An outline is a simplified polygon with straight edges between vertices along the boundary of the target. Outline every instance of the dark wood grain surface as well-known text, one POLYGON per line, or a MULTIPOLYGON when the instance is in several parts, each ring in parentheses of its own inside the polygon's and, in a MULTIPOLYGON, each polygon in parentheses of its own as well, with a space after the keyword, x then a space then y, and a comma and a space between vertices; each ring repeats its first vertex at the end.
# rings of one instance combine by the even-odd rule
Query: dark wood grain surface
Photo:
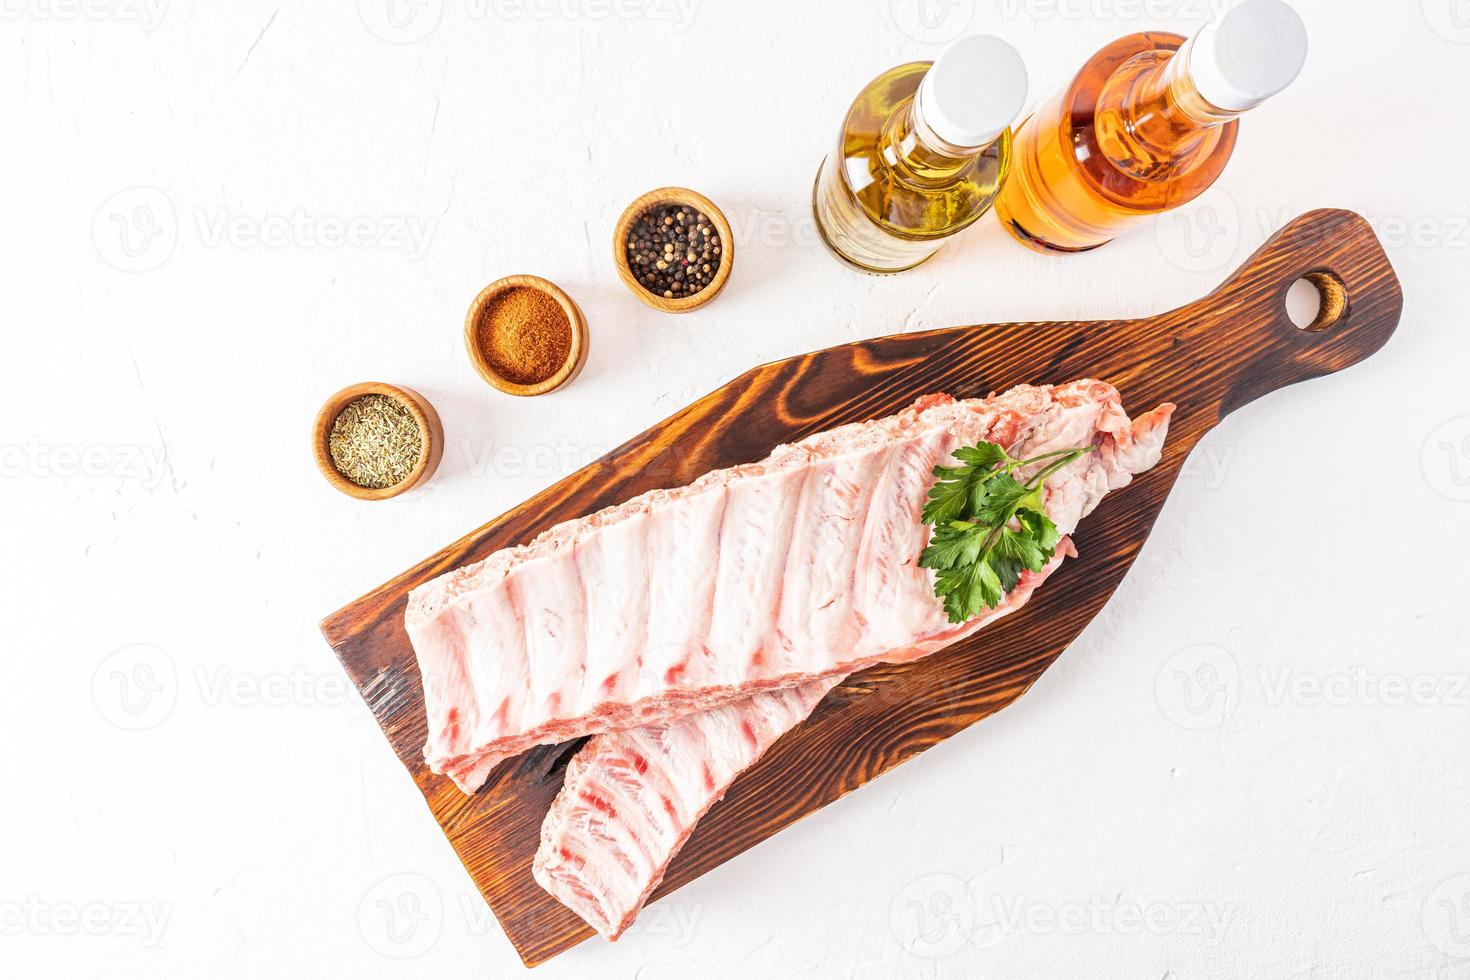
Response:
POLYGON ((1081 558, 1066 563, 1024 609, 945 651, 907 666, 870 668, 835 689, 807 722, 783 738, 701 822, 655 896, 665 894, 1021 696, 1097 614, 1131 566, 1191 450, 1226 414, 1275 389, 1350 367, 1379 349, 1398 326, 1402 290, 1368 223, 1352 212, 1324 210, 1302 216, 1275 235, 1224 285, 1200 301, 1160 315, 1133 320, 985 325, 900 335, 837 347, 757 367, 330 616, 321 628, 524 962, 535 966, 593 935, 591 929, 537 886, 529 873, 541 825, 574 744, 540 747, 499 765, 482 791, 468 797, 423 764, 426 724, 419 673, 402 621, 408 590, 442 573, 528 539, 556 523, 584 515, 653 488, 683 485, 712 469, 760 459, 777 445, 836 425, 893 414, 926 393, 976 398, 1021 383, 1060 383, 1091 376, 1118 386, 1132 415, 1169 400, 1178 404, 1160 465, 1105 501, 1074 536, 1081 558), (1298 330, 1284 312, 1287 288, 1302 276, 1314 280, 1327 298, 1321 330, 1298 330))

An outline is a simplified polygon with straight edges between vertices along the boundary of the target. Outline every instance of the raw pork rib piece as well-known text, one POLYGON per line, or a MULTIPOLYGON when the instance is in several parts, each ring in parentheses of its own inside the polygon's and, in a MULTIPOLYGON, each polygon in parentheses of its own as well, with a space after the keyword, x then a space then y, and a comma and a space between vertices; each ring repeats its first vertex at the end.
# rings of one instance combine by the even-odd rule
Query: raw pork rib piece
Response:
POLYGON ((804 720, 841 677, 834 677, 767 692, 664 724, 596 736, 569 762, 564 784, 543 824, 532 873, 539 884, 608 939, 615 939, 630 925, 700 818, 722 797, 736 777, 764 754, 781 736, 804 720))
POLYGON ((665 722, 771 690, 854 672, 880 662, 907 662, 949 645, 979 627, 949 624, 932 591, 932 573, 916 565, 930 532, 918 520, 936 463, 948 461, 953 448, 989 439, 1020 457, 1090 443, 1098 447, 1048 479, 1046 508, 1064 534, 1106 494, 1157 462, 1172 406, 1165 405, 1131 423, 1113 386, 1093 380, 1059 386, 1021 386, 995 397, 965 401, 930 395, 896 416, 839 427, 778 448, 761 462, 711 472, 686 487, 653 491, 587 517, 559 524, 532 541, 440 577, 413 591, 405 621, 423 676, 429 735, 425 753, 430 766, 470 792, 480 787, 496 763, 538 744, 665 722))
MULTIPOLYGON (((734 779, 758 760, 784 733, 798 725, 842 678, 834 677, 764 693, 708 711, 687 715, 671 723, 595 736, 569 763, 563 787, 543 822, 540 845, 533 863, 533 876, 543 888, 612 941, 632 923, 701 817, 722 798, 734 779)), ((980 618, 982 626, 1020 607, 1072 549, 1070 539, 1063 539, 1053 562, 1038 574, 1027 571, 999 607, 980 618)))

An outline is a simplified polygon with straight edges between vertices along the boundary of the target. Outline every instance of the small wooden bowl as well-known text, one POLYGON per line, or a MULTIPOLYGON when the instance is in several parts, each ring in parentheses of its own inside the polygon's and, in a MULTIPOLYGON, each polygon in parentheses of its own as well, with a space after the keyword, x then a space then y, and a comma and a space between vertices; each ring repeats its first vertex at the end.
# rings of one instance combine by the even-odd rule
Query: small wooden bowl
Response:
POLYGON ((473 301, 466 316, 464 331, 465 346, 472 364, 483 379, 502 392, 518 396, 533 396, 548 393, 568 383, 579 374, 586 360, 589 344, 586 320, 580 309, 567 293, 555 284, 543 278, 529 275, 513 275, 496 280, 484 288, 473 301), (571 342, 566 361, 558 371, 543 381, 532 384, 517 383, 498 373, 485 357, 478 342, 479 321, 484 310, 505 292, 518 287, 525 287, 545 293, 557 301, 567 316, 572 328, 571 342))
POLYGON ((665 187, 648 192, 632 202, 620 217, 613 234, 613 255, 619 276, 636 297, 649 306, 667 313, 684 313, 697 309, 715 298, 725 286, 733 267, 734 257, 734 241, 730 226, 724 215, 712 201, 695 191, 681 187, 665 187), (666 298, 653 292, 640 283, 630 267, 626 256, 626 243, 631 226, 645 211, 665 205, 681 205, 695 209, 709 218, 719 234, 722 247, 721 262, 713 280, 701 291, 691 296, 676 298, 666 298))
POLYGON ((361 500, 382 500, 394 497, 426 482, 437 468, 442 457, 444 437, 441 421, 436 410, 423 396, 411 389, 380 382, 366 382, 347 387, 332 395, 317 414, 313 436, 315 458, 319 469, 333 487, 348 495, 361 500), (332 461, 329 444, 331 429, 337 418, 347 406, 357 399, 369 394, 379 394, 392 398, 406 406, 416 422, 421 438, 420 454, 410 474, 400 483, 390 487, 376 489, 359 486, 338 471, 332 461))

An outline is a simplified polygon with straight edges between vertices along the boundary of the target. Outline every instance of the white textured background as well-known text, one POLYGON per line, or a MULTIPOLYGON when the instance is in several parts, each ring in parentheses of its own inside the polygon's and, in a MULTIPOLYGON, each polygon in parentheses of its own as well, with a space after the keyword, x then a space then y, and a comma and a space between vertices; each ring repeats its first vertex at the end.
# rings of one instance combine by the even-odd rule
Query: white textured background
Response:
POLYGON ((1268 397, 1238 413, 1198 448, 1135 569, 1104 613, 1023 701, 655 905, 621 943, 590 942, 539 971, 549 977, 1470 978, 1470 704, 1466 554, 1470 541, 1470 220, 1463 99, 1470 82, 1470 5, 1463 0, 1301 1, 1314 51, 1298 85, 1245 121, 1237 157, 1215 189, 1190 208, 1083 258, 1042 258, 1011 244, 989 220, 927 267, 893 280, 849 274, 817 247, 808 215, 809 184, 849 99, 870 76, 973 27, 1005 34, 1027 54, 1037 96, 1049 94, 1103 41, 1152 26, 1192 30, 1210 0, 958 0, 797 3, 701 0, 499 0, 187 3, 182 0, 0 0, 0 97, 4 340, 0 361, 4 644, 0 674, 0 974, 7 976, 519 976, 522 968, 315 628, 319 617, 750 366, 817 347, 908 329, 1005 319, 1118 317, 1161 311, 1206 293, 1285 219, 1317 205, 1352 207, 1371 217, 1402 278, 1408 303, 1398 337, 1363 367, 1268 397), (443 413, 449 450, 430 489, 374 506, 337 495, 314 470, 306 437, 316 408, 338 386, 372 378, 418 387, 443 413), (608 260, 610 227, 627 200, 665 182, 692 185, 720 202, 737 230, 738 264, 727 292, 702 314, 668 319, 637 304, 608 260), (583 377, 555 396, 522 402, 489 391, 466 364, 459 333, 467 302, 488 280, 520 271, 562 282, 589 315, 593 352, 583 377))

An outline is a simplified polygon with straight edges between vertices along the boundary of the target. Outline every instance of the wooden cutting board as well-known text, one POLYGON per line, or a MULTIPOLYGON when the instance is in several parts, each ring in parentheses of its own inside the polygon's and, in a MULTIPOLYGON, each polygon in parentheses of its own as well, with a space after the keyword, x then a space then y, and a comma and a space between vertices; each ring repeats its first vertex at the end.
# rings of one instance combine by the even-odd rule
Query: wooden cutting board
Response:
POLYGON ((1350 367, 1379 349, 1398 326, 1403 298, 1394 271, 1367 222, 1349 211, 1321 210, 1302 216, 1274 236, 1224 285, 1198 302, 1160 315, 1133 320, 985 325, 892 336, 834 348, 757 367, 325 619, 322 630, 524 962, 535 966, 593 935, 591 929, 537 886, 529 873, 541 823, 577 743, 540 747, 499 765, 482 791, 468 797, 423 764, 426 724, 419 673, 402 621, 407 591, 435 576, 531 538, 558 522, 582 516, 653 488, 683 485, 712 469, 758 460, 775 446, 834 426, 896 413, 921 395, 942 391, 961 398, 982 396, 1022 383, 1060 383, 1091 376, 1116 385, 1132 415, 1169 400, 1177 404, 1160 465, 1105 501, 1074 536, 1081 558, 1067 562, 1021 611, 944 651, 908 666, 870 668, 835 689, 807 722, 781 740, 703 820, 675 861, 655 898, 683 885, 810 813, 999 709, 1023 694, 1101 609, 1138 554, 1191 449, 1228 413, 1275 389, 1350 367), (1285 313, 1288 286, 1303 276, 1316 283, 1325 300, 1317 329, 1297 329, 1285 313))

